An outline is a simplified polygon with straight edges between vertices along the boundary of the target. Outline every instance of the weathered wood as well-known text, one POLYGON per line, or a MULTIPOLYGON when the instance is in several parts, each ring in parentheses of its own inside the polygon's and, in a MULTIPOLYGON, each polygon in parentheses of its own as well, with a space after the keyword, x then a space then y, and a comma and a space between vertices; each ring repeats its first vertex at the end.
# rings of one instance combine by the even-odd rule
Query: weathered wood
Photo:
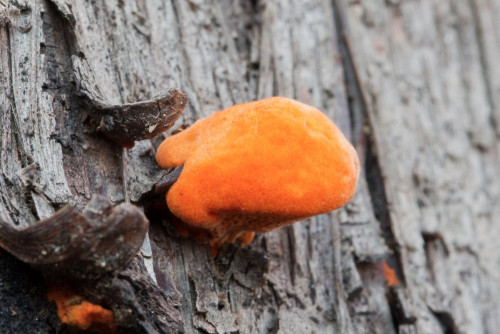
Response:
MULTIPOLYGON (((140 332, 239 333, 444 333, 451 330, 469 333, 494 333, 500 324, 497 243, 500 185, 496 177, 498 159, 500 68, 495 60, 500 51, 498 20, 500 5, 497 0, 443 1, 437 0, 361 1, 343 0, 203 1, 103 1, 0 1, 0 221, 21 228, 49 217, 67 203, 80 212, 96 193, 116 204, 128 200, 141 207, 157 181, 165 174, 154 162, 154 152, 162 138, 137 142, 133 149, 126 151, 94 130, 79 97, 82 89, 94 92, 107 104, 118 105, 147 100, 175 86, 187 92, 188 103, 179 123, 191 124, 198 118, 234 104, 275 95, 292 97, 322 109, 355 143, 365 169, 355 199, 343 209, 257 237, 248 248, 227 245, 214 260, 208 247, 178 236, 158 211, 149 210, 151 254, 144 250, 124 273, 84 292, 90 299, 109 303, 126 326, 140 332), (403 284, 387 289, 380 260, 386 257, 403 284), (123 314, 127 305, 134 310, 133 316, 123 314), (143 322, 132 324, 134 315, 143 322)), ((0 298, 0 322, 15 324, 17 320, 0 298)), ((46 316, 43 325, 31 324, 34 332, 54 326, 53 316, 46 316)), ((43 293, 31 301, 20 293, 24 306, 43 305, 43 293)), ((13 263, 8 255, 0 253, 6 267, 13 263)), ((16 280, 1 271, 2 280, 16 280)), ((25 310, 16 314, 25 317, 30 313, 25 310)))
MULTIPOLYGON (((499 185, 494 171, 498 165, 498 93, 498 66, 491 56, 498 53, 498 30, 491 18, 499 15, 498 1, 372 1, 361 2, 339 1, 345 14, 347 36, 361 85, 373 136, 376 159, 379 165, 388 204, 389 224, 398 247, 395 255, 400 263, 410 306, 417 320, 412 326, 420 333, 462 332, 467 333, 495 333, 499 327, 498 282, 498 258, 492 248, 497 233, 499 185)), ((401 321, 401 331, 409 326, 396 316, 396 325, 401 321)))

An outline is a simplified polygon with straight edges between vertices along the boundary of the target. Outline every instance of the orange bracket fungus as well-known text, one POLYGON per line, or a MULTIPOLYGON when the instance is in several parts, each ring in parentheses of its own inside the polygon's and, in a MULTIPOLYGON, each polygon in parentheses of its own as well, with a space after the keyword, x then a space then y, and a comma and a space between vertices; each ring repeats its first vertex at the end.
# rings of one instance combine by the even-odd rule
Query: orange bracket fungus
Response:
POLYGON ((335 124, 319 110, 291 99, 280 97, 275 97, 249 103, 236 105, 198 121, 190 128, 166 139, 159 147, 156 158, 162 169, 184 165, 177 181, 167 190, 166 199, 170 211, 183 222, 176 223, 177 230, 184 236, 191 234, 199 241, 210 243, 214 255, 221 244, 238 240, 244 245, 251 243, 255 232, 262 233, 319 214, 329 212, 346 204, 354 194, 359 174, 359 161, 356 151, 335 124))
POLYGON ((99 305, 93 304, 79 296, 69 289, 57 287, 50 287, 48 294, 48 299, 56 303, 58 315, 62 323, 85 330, 102 333, 115 333, 116 331, 113 314, 111 310, 106 309, 99 305))

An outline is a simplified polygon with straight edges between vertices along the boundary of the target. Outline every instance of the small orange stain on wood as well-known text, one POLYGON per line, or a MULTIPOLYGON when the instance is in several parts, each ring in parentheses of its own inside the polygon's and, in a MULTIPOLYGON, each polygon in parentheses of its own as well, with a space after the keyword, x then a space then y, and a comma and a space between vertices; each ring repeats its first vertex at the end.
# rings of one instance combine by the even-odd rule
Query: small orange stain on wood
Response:
POLYGON ((110 310, 106 309, 99 305, 93 304, 85 300, 69 289, 65 288, 60 288, 50 287, 48 294, 48 299, 55 302, 57 306, 59 319, 62 323, 80 328, 85 330, 96 331, 102 333, 116 333, 113 312, 110 310))
POLYGON ((383 265, 384 275, 388 286, 391 287, 401 284, 396 274, 395 270, 388 265, 386 261, 383 261, 383 265))

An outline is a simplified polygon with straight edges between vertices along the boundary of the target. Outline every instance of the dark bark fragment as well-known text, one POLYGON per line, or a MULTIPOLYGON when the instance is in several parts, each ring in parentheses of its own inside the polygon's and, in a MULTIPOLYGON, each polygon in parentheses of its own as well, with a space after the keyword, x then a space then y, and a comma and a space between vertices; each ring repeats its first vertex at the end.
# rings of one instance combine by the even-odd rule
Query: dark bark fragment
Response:
POLYGON ((143 213, 134 206, 129 204, 121 204, 115 207, 104 197, 95 195, 81 214, 76 211, 68 205, 61 209, 48 219, 39 222, 21 230, 16 229, 4 222, 0 222, 0 246, 8 251, 21 260, 37 267, 48 276, 57 276, 72 277, 81 280, 94 279, 106 273, 114 272, 127 264, 139 249, 147 231, 149 224, 143 213))
POLYGON ((91 96, 89 92, 81 91, 82 102, 90 116, 97 131, 101 132, 110 139, 124 147, 130 148, 134 146, 134 142, 139 140, 150 139, 167 130, 172 127, 184 109, 187 103, 187 95, 179 89, 170 89, 170 90, 149 100, 129 104, 117 105, 110 105, 98 100, 96 96, 91 96))

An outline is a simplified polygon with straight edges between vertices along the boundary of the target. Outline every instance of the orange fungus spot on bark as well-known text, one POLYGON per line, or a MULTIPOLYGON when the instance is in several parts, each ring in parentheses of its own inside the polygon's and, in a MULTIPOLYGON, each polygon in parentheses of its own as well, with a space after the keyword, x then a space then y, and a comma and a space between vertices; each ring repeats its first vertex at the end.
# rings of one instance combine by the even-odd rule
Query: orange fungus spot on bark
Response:
POLYGON ((114 317, 112 311, 104 308, 102 306, 93 304, 83 299, 72 291, 66 288, 49 287, 48 299, 55 302, 57 306, 58 314, 60 321, 65 324, 86 330, 90 330, 105 333, 114 333, 115 331, 114 317))
POLYGON ((400 284, 400 282, 396 274, 395 270, 388 265, 386 261, 383 261, 383 265, 384 275, 388 286, 392 287, 400 284))
POLYGON ((359 161, 356 151, 335 124, 319 110, 294 100, 281 97, 274 97, 259 101, 233 106, 196 122, 192 127, 168 138, 158 148, 156 160, 163 169, 185 164, 179 178, 166 195, 167 203, 172 213, 182 221, 177 227, 185 235, 187 230, 199 241, 208 241, 215 250, 223 243, 237 239, 245 245, 251 242, 255 232, 266 232, 318 214, 329 212, 344 205, 353 197, 359 174, 359 161))

